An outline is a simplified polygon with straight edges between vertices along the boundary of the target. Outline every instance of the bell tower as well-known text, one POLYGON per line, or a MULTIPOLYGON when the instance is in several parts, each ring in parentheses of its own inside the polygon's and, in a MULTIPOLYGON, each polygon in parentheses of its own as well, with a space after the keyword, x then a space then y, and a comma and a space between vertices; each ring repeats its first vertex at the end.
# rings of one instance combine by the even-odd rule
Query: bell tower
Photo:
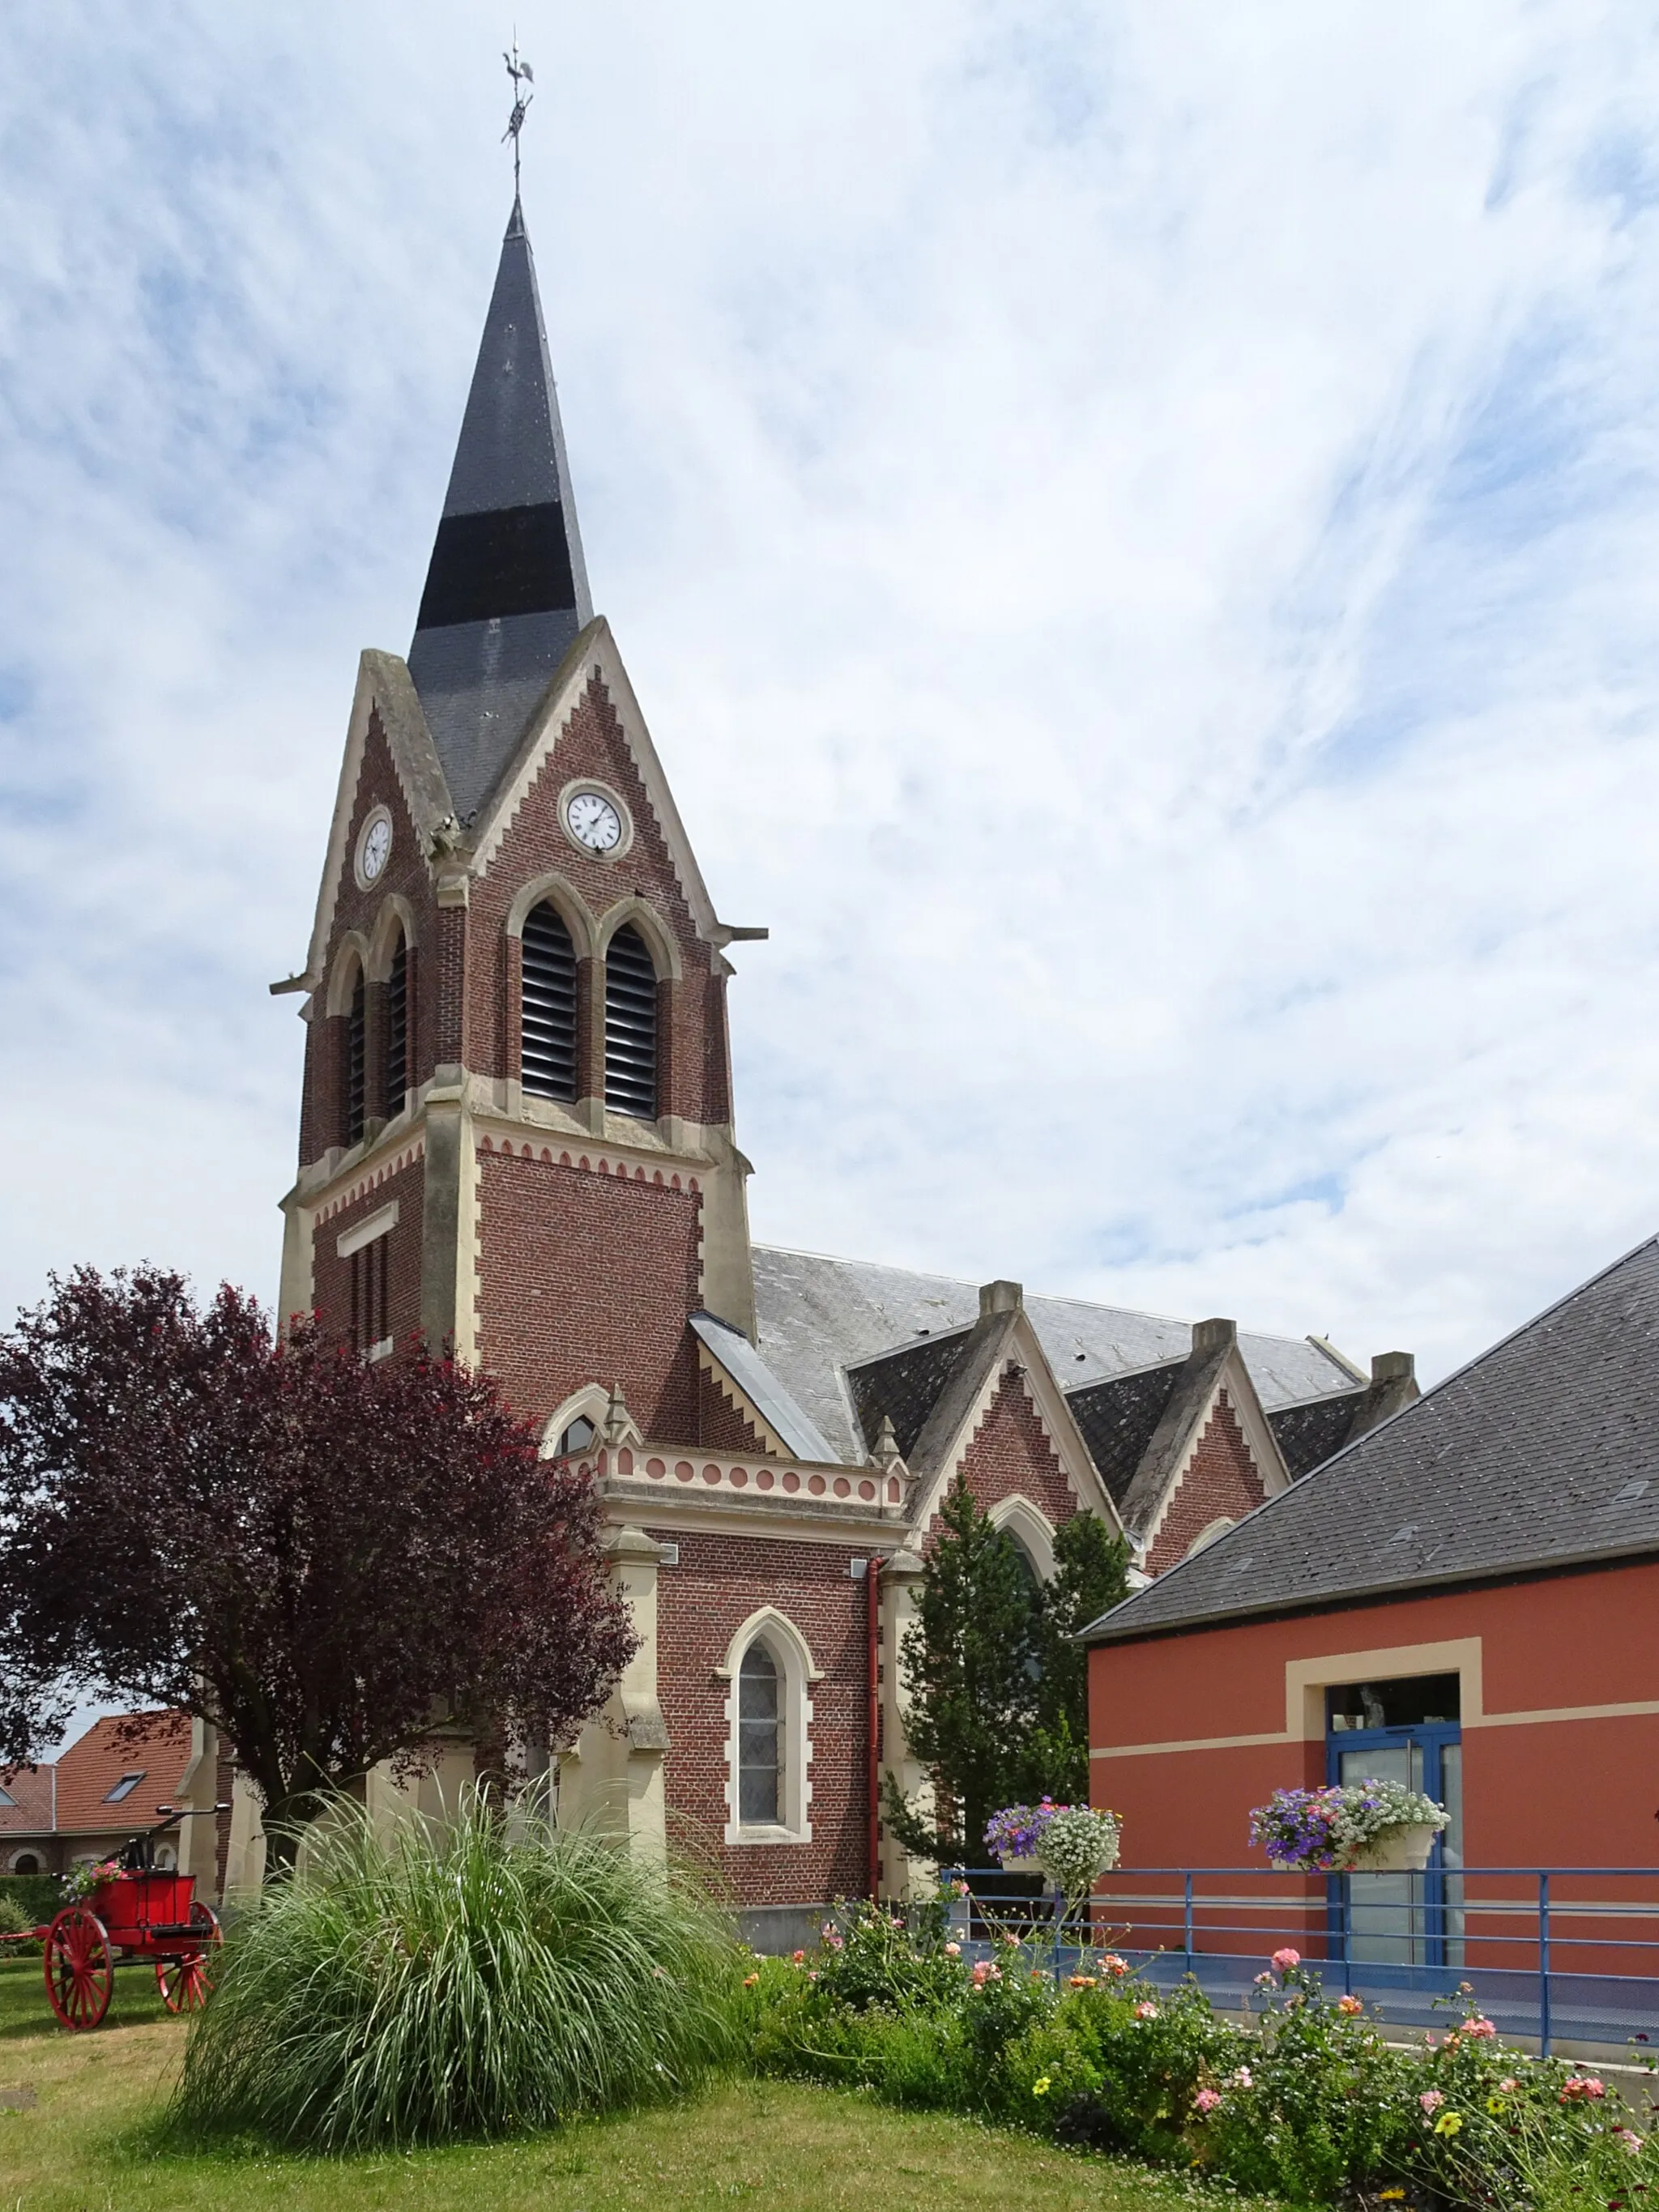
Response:
POLYGON ((692 1315, 706 1311, 752 1339, 756 1322, 742 1158, 734 1143, 726 1007, 726 945, 753 932, 719 922, 608 623, 592 611, 530 241, 514 198, 409 655, 362 654, 307 965, 274 991, 303 991, 307 1039, 298 1180, 284 1201, 283 1316, 314 1311, 327 1331, 377 1358, 424 1340, 490 1370, 516 1411, 562 1431, 568 1421, 697 1442, 701 1386, 692 1315))

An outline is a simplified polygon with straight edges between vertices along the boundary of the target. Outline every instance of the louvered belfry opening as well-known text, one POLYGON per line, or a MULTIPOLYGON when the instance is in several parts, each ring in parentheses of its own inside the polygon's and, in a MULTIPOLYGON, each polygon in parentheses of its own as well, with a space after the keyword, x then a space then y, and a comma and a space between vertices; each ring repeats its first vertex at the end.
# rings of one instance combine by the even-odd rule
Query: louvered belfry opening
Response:
POLYGON ((365 1118, 366 1072, 366 984, 362 968, 358 969, 345 1021, 345 1143, 349 1147, 362 1138, 365 1118))
POLYGON ((641 935, 630 926, 623 926, 611 940, 606 955, 605 1009, 605 1104, 610 1109, 641 1118, 657 1118, 657 978, 654 963, 641 935))
POLYGON ((576 962, 574 944, 563 918, 553 905, 545 902, 534 908, 525 922, 521 943, 520 1080, 526 1092, 565 1101, 576 1097, 576 962))
POLYGON ((386 1010, 386 1057, 385 1077, 386 1113, 388 1121, 402 1112, 408 1091, 408 1008, 406 943, 400 933, 388 976, 386 1010))

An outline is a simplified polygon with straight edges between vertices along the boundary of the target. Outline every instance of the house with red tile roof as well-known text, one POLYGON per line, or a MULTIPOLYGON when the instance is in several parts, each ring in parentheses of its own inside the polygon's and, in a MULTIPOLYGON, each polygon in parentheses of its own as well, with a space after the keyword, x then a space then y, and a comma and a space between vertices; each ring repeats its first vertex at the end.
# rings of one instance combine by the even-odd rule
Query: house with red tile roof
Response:
POLYGON ((206 1810, 230 1794, 210 1729, 182 1711, 158 1711, 104 1717, 93 1723, 55 1762, 0 1770, 0 1874, 63 1873, 76 1863, 110 1856, 135 1835, 156 1829, 170 1813, 176 1817, 154 1838, 157 1862, 198 1873, 199 1894, 216 1899, 222 1892, 224 1850, 216 1832, 228 1820, 186 1820, 176 1816, 194 1809, 206 1810))

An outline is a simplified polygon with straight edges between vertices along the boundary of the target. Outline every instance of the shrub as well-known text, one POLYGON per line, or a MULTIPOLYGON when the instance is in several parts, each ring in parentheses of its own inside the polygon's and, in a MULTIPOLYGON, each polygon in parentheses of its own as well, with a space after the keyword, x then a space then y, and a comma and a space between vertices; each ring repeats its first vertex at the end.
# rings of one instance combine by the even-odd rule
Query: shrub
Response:
POLYGON ((49 1923, 64 1902, 62 1882, 54 1874, 0 1876, 0 1900, 14 1904, 22 1914, 22 1925, 32 1926, 49 1923))
POLYGON ((1409 2064, 1359 2012, 1322 2002, 1318 1978, 1297 1963, 1262 1978, 1268 1991, 1257 2037, 1240 2045, 1235 2069, 1205 2084, 1210 2094, 1198 2132, 1204 2166, 1241 2188, 1304 2204, 1337 2200, 1350 2180, 1364 2179, 1382 2171, 1396 2132, 1395 2118, 1409 2064))
POLYGON ((759 1969, 754 1982, 755 2057, 761 2068, 866 2087, 895 2104, 930 2104, 984 2116, 1078 2147, 1125 2152, 1295 2204, 1404 2201, 1461 2207, 1526 2206, 1528 2212, 1583 2212, 1586 2203, 1659 2203, 1659 2138, 1644 2140, 1642 2122, 1595 2074, 1507 2051, 1463 1990, 1449 2033, 1419 2051, 1391 2047, 1354 1997, 1325 1998, 1316 1977, 1287 1948, 1258 1979, 1260 2015, 1250 2033, 1218 2017, 1195 1982, 1164 1990, 1129 1972, 1121 1959, 1088 1958, 1057 1987, 1052 1958, 1006 1937, 971 1968, 906 1937, 890 1915, 864 1944, 833 1928, 820 1951, 759 1969))
POLYGON ((195 2131, 235 2131, 331 2150, 509 2132, 686 2090, 735 2056, 740 1954, 724 1923, 684 1881, 596 1837, 536 1828, 514 1835, 482 1793, 469 1793, 449 1827, 410 1820, 383 1840, 361 1810, 342 1806, 308 1844, 304 1867, 238 1918, 223 1949, 214 1999, 193 2024, 174 2111, 195 2131))
POLYGON ((1197 2154, 1189 2139, 1197 2114, 1194 2100, 1201 2087, 1228 2076, 1245 2061, 1249 2040, 1214 2014, 1203 1993, 1194 1984, 1164 1991, 1130 1978, 1068 1992, 1060 2021, 1099 2080, 1055 2112, 1054 2131, 1064 2142, 1129 2152, 1161 2162, 1192 2163, 1197 2154))
MULTIPOLYGON (((37 1924, 34 1918, 15 1899, 0 1893, 0 1937, 13 1937, 37 1924)), ((9 1941, 0 1946, 0 1962, 11 1959, 40 1956, 41 1947, 37 1943, 27 1943, 9 1941)))

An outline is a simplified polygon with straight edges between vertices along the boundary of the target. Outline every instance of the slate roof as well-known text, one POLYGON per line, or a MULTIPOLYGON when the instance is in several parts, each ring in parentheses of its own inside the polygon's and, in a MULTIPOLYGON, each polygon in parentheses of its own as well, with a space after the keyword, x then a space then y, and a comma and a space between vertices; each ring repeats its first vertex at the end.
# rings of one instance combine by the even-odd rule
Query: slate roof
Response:
POLYGON ((470 821, 495 787, 563 657, 592 614, 534 265, 520 207, 515 199, 501 253, 408 662, 459 820, 470 821))
POLYGON ((1369 1395, 1362 1388, 1298 1406, 1281 1408, 1268 1415, 1269 1425, 1292 1479, 1298 1479, 1328 1459, 1351 1438, 1358 1413, 1369 1395))
POLYGON ((891 1421, 898 1454, 908 1461, 940 1395, 968 1352, 971 1332, 966 1330, 928 1337, 881 1358, 848 1370, 848 1382, 861 1433, 867 1445, 873 1448, 884 1417, 891 1421))
MULTIPOLYGON (((862 1462, 866 1450, 848 1372, 913 1350, 924 1340, 969 1329, 979 1318, 978 1286, 953 1279, 758 1244, 754 1249, 759 1352, 774 1374, 842 1461, 862 1462)), ((1188 1357, 1192 1340, 1191 1323, 1063 1297, 1026 1297, 1025 1310, 1067 1397, 1093 1384, 1188 1357)), ((1310 1340, 1242 1334, 1239 1346, 1264 1408, 1297 1403, 1353 1383, 1351 1370, 1310 1340)))
POLYGON ((1185 1362, 1176 1360, 1070 1393, 1067 1400, 1114 1504, 1121 1508, 1139 1466, 1177 1386, 1185 1362))
POLYGON ((1264 1612, 1317 1607, 1360 1595, 1404 1594, 1428 1586, 1659 1551, 1659 1240, 1650 1240, 1345 1449, 1092 1626, 1090 1642, 1137 1637, 1264 1612))
POLYGON ((788 1451, 808 1462, 832 1462, 836 1455, 828 1443, 776 1379, 742 1332, 706 1311, 691 1316, 691 1328, 788 1451))

